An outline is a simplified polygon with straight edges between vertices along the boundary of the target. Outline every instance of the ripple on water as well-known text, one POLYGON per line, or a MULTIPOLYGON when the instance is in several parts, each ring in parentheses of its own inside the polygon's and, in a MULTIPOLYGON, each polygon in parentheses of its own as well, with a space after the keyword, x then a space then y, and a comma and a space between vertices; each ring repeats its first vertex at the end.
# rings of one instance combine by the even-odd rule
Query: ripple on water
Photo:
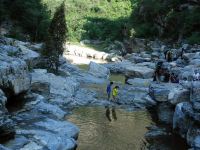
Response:
POLYGON ((72 115, 68 117, 68 120, 76 124, 80 129, 80 133, 78 141, 78 150, 129 150, 133 149, 136 150, 140 149, 144 146, 145 142, 144 135, 147 131, 146 127, 152 124, 151 118, 149 114, 145 111, 130 112, 120 109, 115 109, 115 110, 111 108, 107 109, 102 107, 82 107, 74 110, 72 115))

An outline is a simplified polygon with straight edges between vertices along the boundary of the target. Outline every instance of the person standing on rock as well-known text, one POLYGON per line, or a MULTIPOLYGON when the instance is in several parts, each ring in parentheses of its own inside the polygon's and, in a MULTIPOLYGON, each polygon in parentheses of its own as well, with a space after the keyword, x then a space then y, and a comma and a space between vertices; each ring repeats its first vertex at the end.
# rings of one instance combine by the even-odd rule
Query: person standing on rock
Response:
POLYGON ((107 86, 106 93, 107 91, 108 100, 110 100, 111 91, 113 83, 114 82, 110 82, 107 86))
POLYGON ((116 102, 117 99, 119 86, 115 86, 113 89, 112 94, 113 98, 113 102, 114 100, 116 102))

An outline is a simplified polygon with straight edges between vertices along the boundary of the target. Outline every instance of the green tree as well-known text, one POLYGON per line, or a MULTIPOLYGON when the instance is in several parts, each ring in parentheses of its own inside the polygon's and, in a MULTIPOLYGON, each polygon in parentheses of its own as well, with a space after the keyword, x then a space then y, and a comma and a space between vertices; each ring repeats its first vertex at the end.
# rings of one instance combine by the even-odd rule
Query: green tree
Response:
POLYGON ((53 18, 49 27, 49 34, 46 43, 46 53, 49 59, 51 69, 55 69, 55 71, 58 71, 59 61, 59 56, 63 54, 64 50, 64 45, 67 39, 67 27, 65 17, 65 2, 63 2, 57 9, 55 13, 53 18))

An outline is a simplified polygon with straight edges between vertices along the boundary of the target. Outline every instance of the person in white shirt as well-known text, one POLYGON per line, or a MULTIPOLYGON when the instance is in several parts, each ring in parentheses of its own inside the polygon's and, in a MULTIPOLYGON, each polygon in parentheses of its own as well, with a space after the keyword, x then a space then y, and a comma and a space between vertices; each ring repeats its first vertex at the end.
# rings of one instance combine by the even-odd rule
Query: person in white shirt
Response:
POLYGON ((195 69, 193 76, 194 81, 198 81, 200 78, 200 73, 196 70, 195 69))

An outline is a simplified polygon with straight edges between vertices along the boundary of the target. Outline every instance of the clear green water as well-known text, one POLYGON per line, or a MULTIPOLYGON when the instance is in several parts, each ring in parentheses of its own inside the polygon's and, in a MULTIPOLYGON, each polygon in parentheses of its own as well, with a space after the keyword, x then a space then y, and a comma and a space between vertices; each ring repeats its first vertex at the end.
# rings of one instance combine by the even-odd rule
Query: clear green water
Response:
POLYGON ((129 150, 133 149, 134 150, 138 150, 144 148, 146 142, 144 138, 144 135, 147 131, 146 127, 152 124, 151 118, 149 114, 144 111, 130 112, 120 109, 109 108, 99 107, 82 107, 74 110, 72 115, 68 116, 68 120, 74 123, 80 128, 80 132, 78 140, 78 146, 77 150, 129 150))

